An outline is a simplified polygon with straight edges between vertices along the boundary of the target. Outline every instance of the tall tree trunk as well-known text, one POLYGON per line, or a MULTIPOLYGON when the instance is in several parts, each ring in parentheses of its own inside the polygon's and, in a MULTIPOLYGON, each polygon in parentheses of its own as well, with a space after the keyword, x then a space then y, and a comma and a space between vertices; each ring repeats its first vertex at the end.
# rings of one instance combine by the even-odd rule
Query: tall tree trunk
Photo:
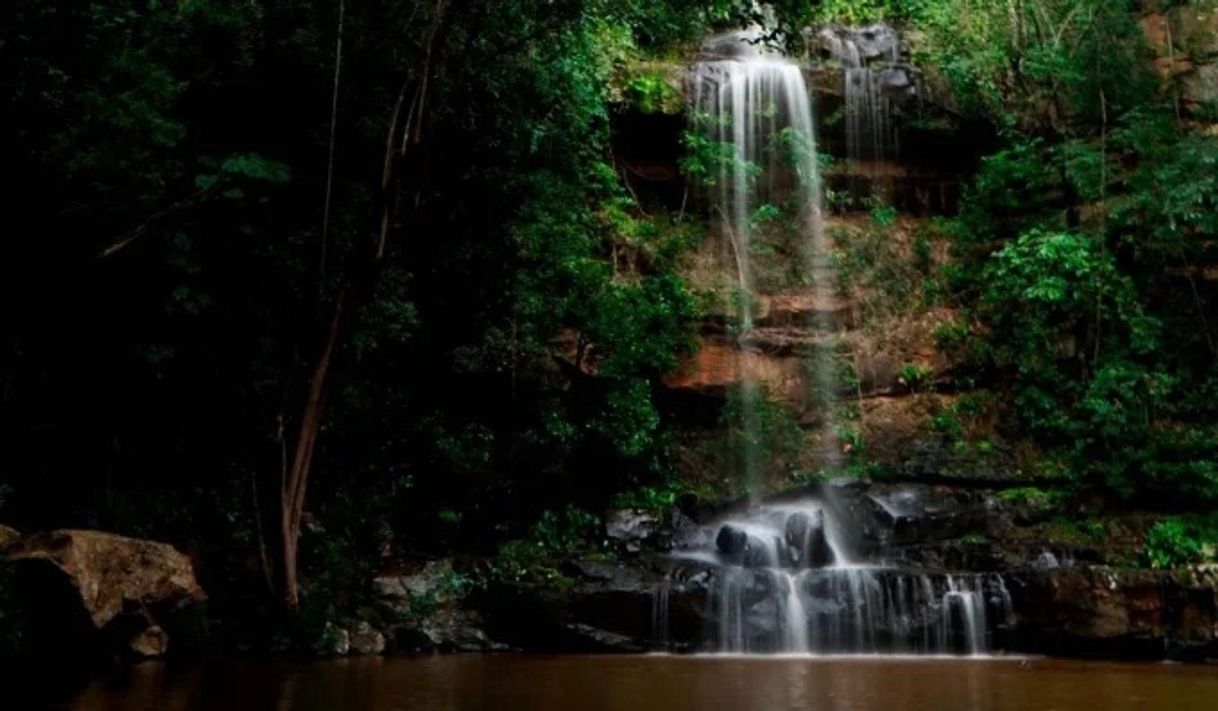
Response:
MULTIPOLYGON (((369 265, 354 270, 334 301, 327 331, 310 377, 307 397, 301 413, 291 465, 282 471, 280 491, 282 597, 285 608, 291 613, 299 608, 300 596, 298 553, 309 478, 318 436, 324 419, 326 398, 333 364, 344 334, 362 303, 371 297, 379 270, 385 259, 391 230, 398 222, 401 193, 410 189, 400 181, 401 168, 411 148, 421 143, 430 74, 432 69, 434 44, 446 15, 447 0, 437 0, 434 17, 428 30, 421 69, 404 83, 390 117, 383 176, 384 204, 379 236, 369 265), (402 117, 402 107, 408 94, 411 98, 406 116, 402 117)), ((325 223, 329 221, 330 178, 327 182, 325 223)), ((420 193, 415 185, 413 204, 417 209, 420 193)), ((337 96, 338 69, 336 65, 335 90, 337 96)), ((341 43, 337 50, 341 59, 341 43)))

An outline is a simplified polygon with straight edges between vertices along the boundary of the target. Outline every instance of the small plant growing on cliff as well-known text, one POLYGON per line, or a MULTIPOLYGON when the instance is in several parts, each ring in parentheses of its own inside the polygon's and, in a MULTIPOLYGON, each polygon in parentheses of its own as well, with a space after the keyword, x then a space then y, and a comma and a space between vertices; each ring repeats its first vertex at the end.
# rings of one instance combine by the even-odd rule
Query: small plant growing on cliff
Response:
POLYGON ((869 212, 872 221, 877 227, 886 228, 891 226, 896 223, 897 217, 897 212, 896 208, 890 205, 879 204, 872 201, 869 212))
POLYGON ((1036 487, 1018 487, 1001 492, 998 497, 1002 502, 1020 510, 1021 514, 1029 518, 1039 518, 1047 516, 1054 510, 1063 503, 1066 493, 1059 490, 1048 490, 1036 487))
POLYGON ((899 372, 897 376, 897 382, 912 393, 922 392, 929 386, 933 373, 933 369, 912 363, 906 363, 899 372))
POLYGON ((1146 541, 1146 556, 1151 567, 1158 569, 1169 568, 1218 560, 1218 514, 1174 516, 1161 519, 1148 531, 1146 541))

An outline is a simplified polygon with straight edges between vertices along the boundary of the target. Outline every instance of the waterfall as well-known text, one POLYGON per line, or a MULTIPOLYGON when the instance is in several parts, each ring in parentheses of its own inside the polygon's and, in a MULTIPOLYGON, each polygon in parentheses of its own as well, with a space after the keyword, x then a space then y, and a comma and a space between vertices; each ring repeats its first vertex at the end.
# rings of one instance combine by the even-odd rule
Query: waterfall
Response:
POLYGON ((670 570, 665 576, 663 581, 654 592, 652 615, 652 622, 655 639, 663 648, 667 648, 669 644, 669 632, 668 627, 670 616, 670 602, 672 586, 672 571, 670 570))
POLYGON ((857 28, 831 27, 822 30, 819 36, 828 52, 841 63, 843 85, 847 158, 853 161, 868 160, 882 160, 892 157, 897 148, 897 137, 892 121, 893 103, 887 92, 888 84, 905 80, 904 72, 897 67, 900 60, 899 42, 895 32, 884 24, 857 28))
MULTIPOLYGON (((799 271, 804 285, 811 288, 815 305, 830 304, 835 294, 835 273, 822 222, 820 177, 816 149, 811 95, 801 67, 762 45, 762 31, 755 29, 714 38, 704 48, 705 60, 694 65, 689 76, 692 128, 708 139, 718 158, 710 196, 712 215, 724 245, 724 260, 733 266, 737 297, 737 335, 742 348, 738 367, 741 391, 741 425, 745 434, 744 475, 752 491, 761 478, 758 446, 758 399, 763 396, 755 374, 747 366, 743 355, 755 326, 757 276, 753 256, 758 247, 755 223, 762 207, 787 204, 796 215, 801 239, 799 271)), ((836 378, 831 355, 824 355, 812 364, 819 389, 835 393, 836 378)), ((828 308, 817 309, 819 330, 829 331, 828 308)))
POLYGON ((783 571, 779 571, 785 592, 784 616, 782 622, 784 632, 785 650, 792 652, 809 652, 808 641, 808 627, 806 614, 799 588, 799 576, 783 571))
MULTIPOLYGON (((855 523, 848 524, 831 486, 817 499, 764 505, 754 500, 748 513, 726 517, 701 528, 678 547, 673 564, 700 570, 689 582, 667 579, 654 604, 657 617, 667 614, 672 584, 705 592, 706 646, 724 653, 983 654, 989 649, 989 627, 1010 619, 1010 596, 1000 575, 913 570, 868 562, 857 544, 864 536, 855 523)), ((703 46, 704 59, 691 68, 687 86, 693 132, 700 137, 702 173, 712 216, 723 245, 723 258, 737 290, 736 316, 744 476, 751 492, 762 487, 758 438, 760 384, 745 355, 766 323, 756 318, 756 292, 767 276, 761 267, 771 233, 758 228, 760 211, 785 206, 798 241, 798 286, 812 303, 810 328, 828 336, 834 328, 831 305, 836 298, 836 272, 824 226, 811 94, 800 66, 761 45, 762 32, 753 30, 717 37, 703 46)), ((830 47, 844 58, 851 158, 880 157, 894 144, 883 78, 868 66, 878 53, 896 63, 896 37, 872 32, 858 40, 832 32, 830 47)), ((827 427, 832 427, 837 365, 833 348, 817 347, 810 366, 827 427)), ((834 444, 821 453, 822 465, 831 470, 841 453, 834 444)), ((667 637, 668 621, 656 619, 657 636, 667 637)), ((890 503, 884 509, 894 522, 900 513, 890 503)))
POLYGON ((745 515, 728 517, 709 525, 690 548, 674 554, 677 565, 710 566, 706 615, 712 647, 724 653, 923 654, 985 655, 989 650, 991 630, 1014 619, 1010 595, 1001 574, 924 571, 858 562, 859 556, 847 546, 842 524, 822 500, 811 500, 760 506, 745 515))
POLYGON ((944 637, 952 641, 954 634, 962 639, 960 645, 971 655, 981 655, 986 649, 986 619, 984 594, 978 581, 963 581, 950 574, 947 578, 948 589, 943 596, 944 616, 943 614, 944 637), (959 621, 953 619, 959 614, 959 621))

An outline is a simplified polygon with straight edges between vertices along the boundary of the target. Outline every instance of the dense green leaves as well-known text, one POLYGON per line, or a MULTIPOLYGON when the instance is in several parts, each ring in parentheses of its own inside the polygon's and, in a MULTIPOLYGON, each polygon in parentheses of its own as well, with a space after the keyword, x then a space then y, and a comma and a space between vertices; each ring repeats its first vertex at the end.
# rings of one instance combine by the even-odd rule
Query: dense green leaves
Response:
POLYGON ((930 49, 956 93, 1006 131, 1007 145, 982 163, 954 226, 958 260, 951 275, 975 322, 971 337, 964 338, 981 370, 1001 379, 1013 390, 1012 413, 1024 432, 1070 461, 1080 480, 1101 484, 1118 495, 1150 494, 1150 501, 1172 506, 1215 501, 1213 405, 1195 394, 1213 388, 1214 340, 1213 293, 1197 265, 1214 262, 1217 139, 1191 131, 1155 94, 1147 76, 1142 33, 1120 5, 1039 0, 1021 6, 1044 17, 1002 16, 979 7, 952 43, 935 38, 930 49), (1058 17, 1054 35, 1043 33, 1045 20, 1058 17))
POLYGON ((1156 568, 1170 568, 1184 565, 1213 562, 1218 559, 1218 517, 1209 516, 1167 517, 1158 522, 1149 530, 1147 538, 1147 556, 1151 565, 1156 568))

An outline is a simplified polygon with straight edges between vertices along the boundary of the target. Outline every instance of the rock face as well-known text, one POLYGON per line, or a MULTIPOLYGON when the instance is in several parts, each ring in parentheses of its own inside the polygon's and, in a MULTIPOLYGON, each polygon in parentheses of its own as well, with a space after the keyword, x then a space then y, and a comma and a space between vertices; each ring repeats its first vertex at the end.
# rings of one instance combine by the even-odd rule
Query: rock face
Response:
MULTIPOLYGON (((165 624, 175 613, 205 600, 206 596, 196 578, 191 560, 168 544, 85 530, 60 530, 27 535, 9 543, 5 550, 8 560, 17 566, 18 585, 34 603, 39 616, 50 619, 84 621, 79 627, 105 634, 139 656, 160 656, 168 650, 169 642, 165 624)), ((67 625, 57 623, 53 626, 61 633, 68 631, 67 625)))
MULTIPOLYGON (((380 647, 394 651, 488 651, 503 648, 487 637, 481 613, 468 603, 465 587, 451 560, 441 559, 426 562, 419 568, 404 572, 380 575, 372 580, 372 589, 386 623, 383 627, 385 634, 380 647)), ((351 641, 358 644, 360 636, 357 629, 351 641)))
POLYGON ((617 652, 632 653, 667 647, 673 649, 692 649, 703 635, 705 587, 666 579, 667 562, 644 557, 616 564, 588 561, 573 562, 566 571, 573 583, 561 590, 526 584, 497 586, 479 596, 476 603, 485 616, 488 632, 497 639, 531 651, 558 652, 617 652))
POLYGON ((1154 68, 1164 80, 1174 82, 1180 103, 1185 111, 1199 113, 1208 105, 1218 100, 1218 0, 1194 0, 1188 4, 1163 7, 1167 3, 1148 3, 1150 10, 1140 19, 1143 31, 1154 54, 1154 68))
POLYGON ((1207 658, 1218 652, 1218 569, 1207 567, 1175 572, 1121 569, 1104 566, 1079 566, 1075 567, 1028 571, 1012 576, 1012 592, 1020 614, 1019 637, 1020 647, 1093 656, 1207 658))
POLYGON ((895 61, 900 56, 900 40, 894 28, 881 24, 860 27, 834 26, 822 28, 815 38, 814 45, 819 45, 819 49, 830 57, 852 66, 856 66, 877 60, 895 61))

